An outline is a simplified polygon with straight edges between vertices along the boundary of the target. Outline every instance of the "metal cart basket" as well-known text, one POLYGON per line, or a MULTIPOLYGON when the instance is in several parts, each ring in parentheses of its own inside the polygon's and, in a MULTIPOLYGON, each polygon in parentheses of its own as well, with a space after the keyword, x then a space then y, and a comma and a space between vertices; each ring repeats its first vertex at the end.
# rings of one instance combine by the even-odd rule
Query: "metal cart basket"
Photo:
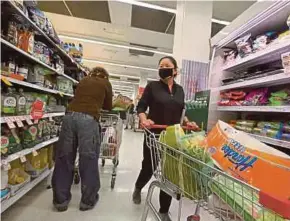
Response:
POLYGON ((101 136, 101 140, 100 157, 102 160, 102 166, 106 165, 105 164, 105 160, 108 159, 112 160, 113 164, 112 176, 111 183, 111 188, 114 188, 117 172, 116 174, 116 169, 119 163, 119 149, 121 144, 122 138, 123 128, 123 124, 122 120, 119 116, 119 114, 116 114, 102 113, 100 120, 101 127, 102 129, 101 136))
POLYGON ((158 187, 179 201, 178 217, 178 221, 181 219, 182 211, 182 198, 185 197, 195 202, 196 206, 194 214, 188 217, 186 221, 211 221, 200 216, 200 209, 207 211, 209 216, 211 216, 215 219, 226 221, 287 221, 282 216, 289 219, 290 213, 290 202, 283 202, 279 201, 251 186, 221 171, 213 165, 209 165, 188 155, 182 151, 167 145, 159 141, 159 136, 146 129, 145 128, 146 140, 151 152, 152 162, 152 166, 156 180, 152 182, 149 188, 145 204, 145 208, 142 217, 142 221, 146 220, 149 210, 154 214, 155 219, 161 221, 155 208, 151 201, 154 189, 158 187), (268 209, 270 206, 272 210, 268 209))

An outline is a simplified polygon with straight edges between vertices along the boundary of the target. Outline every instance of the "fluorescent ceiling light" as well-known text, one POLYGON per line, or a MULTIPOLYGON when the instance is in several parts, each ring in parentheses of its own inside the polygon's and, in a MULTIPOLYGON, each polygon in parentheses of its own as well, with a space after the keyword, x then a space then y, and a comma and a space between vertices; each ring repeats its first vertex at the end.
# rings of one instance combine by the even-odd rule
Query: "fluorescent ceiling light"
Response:
POLYGON ((109 62, 101 61, 89 59, 81 59, 84 61, 94 63, 102 64, 106 65, 117 66, 127 68, 139 69, 143 70, 152 71, 157 71, 157 69, 142 67, 130 65, 122 64, 113 63, 109 62))
POLYGON ((117 0, 117 1, 125 3, 139 6, 153 9, 157 10, 164 11, 168 12, 173 13, 175 14, 177 10, 175 9, 173 9, 169 8, 156 5, 147 3, 134 0, 117 0))
POLYGON ((168 53, 160 51, 148 49, 141 48, 139 47, 129 46, 117 44, 109 43, 101 41, 99 41, 88 39, 75 37, 64 35, 59 35, 59 38, 64 39, 70 39, 72 40, 84 42, 96 44, 107 46, 120 48, 127 49, 139 50, 139 51, 155 53, 155 54, 159 54, 163 55, 172 56, 172 53, 168 53))
POLYGON ((212 18, 211 20, 214 24, 215 23, 221 24, 226 26, 230 24, 231 22, 221 20, 212 18))
POLYGON ((133 85, 131 84, 135 85, 139 85, 139 83, 136 83, 127 81, 117 80, 113 80, 109 79, 110 82, 115 83, 113 82, 119 83, 130 84, 133 85))
MULTIPOLYGON (((163 11, 169 12, 175 14, 177 13, 177 10, 175 9, 170 8, 156 5, 148 3, 138 1, 134 0, 115 0, 117 1, 125 3, 139 6, 153 9, 163 11)), ((217 19, 213 18, 210 20, 215 23, 226 25, 229 25, 230 23, 230 22, 217 19)))
POLYGON ((112 84, 113 88, 122 88, 133 89, 133 86, 128 86, 116 84, 112 84))
POLYGON ((113 74, 111 73, 108 75, 118 77, 122 77, 134 79, 139 79, 141 78, 137 76, 125 75, 113 74))

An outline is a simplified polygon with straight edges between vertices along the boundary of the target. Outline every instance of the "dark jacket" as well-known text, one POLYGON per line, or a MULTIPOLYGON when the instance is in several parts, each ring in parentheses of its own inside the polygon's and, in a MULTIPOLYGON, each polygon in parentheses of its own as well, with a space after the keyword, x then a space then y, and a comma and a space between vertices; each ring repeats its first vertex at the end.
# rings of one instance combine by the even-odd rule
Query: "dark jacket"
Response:
POLYGON ((89 76, 82 79, 77 86, 75 91, 75 95, 72 101, 69 105, 68 110, 69 111, 79 112, 88 114, 97 118, 99 118, 101 109, 108 110, 112 110, 112 98, 113 96, 112 87, 108 79, 100 77, 91 77, 89 76))

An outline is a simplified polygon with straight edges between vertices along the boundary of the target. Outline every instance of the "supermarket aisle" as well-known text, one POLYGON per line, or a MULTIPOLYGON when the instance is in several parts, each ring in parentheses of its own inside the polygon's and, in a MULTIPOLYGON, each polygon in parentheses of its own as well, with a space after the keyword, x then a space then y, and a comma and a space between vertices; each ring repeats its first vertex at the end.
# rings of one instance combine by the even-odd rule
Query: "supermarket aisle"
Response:
MULTIPOLYGON (((78 209, 80 194, 79 186, 74 185, 72 188, 73 199, 67 212, 59 213, 54 211, 51 202, 52 198, 52 194, 51 190, 46 190, 46 182, 44 182, 31 191, 13 206, 2 214, 2 221, 55 221, 59 220, 66 221, 122 221, 140 221, 144 204, 138 205, 134 205, 131 201, 131 196, 134 186, 135 180, 139 172, 142 156, 142 148, 143 134, 130 131, 125 131, 120 152, 120 163, 118 168, 118 172, 115 189, 112 192, 110 188, 111 168, 111 162, 108 161, 106 166, 100 171, 101 175, 102 187, 100 193, 100 200, 95 209, 87 212, 80 212, 78 209)), ((185 201, 184 215, 188 215, 195 208, 185 201)), ((173 217, 177 215, 177 202, 174 202, 171 208, 171 210, 173 217)), ((144 191, 143 196, 143 203, 146 195, 144 191)), ((156 204, 158 197, 156 193, 156 204)), ((212 220, 208 218, 207 221, 212 220)), ((149 218, 148 220, 153 220, 149 218)))

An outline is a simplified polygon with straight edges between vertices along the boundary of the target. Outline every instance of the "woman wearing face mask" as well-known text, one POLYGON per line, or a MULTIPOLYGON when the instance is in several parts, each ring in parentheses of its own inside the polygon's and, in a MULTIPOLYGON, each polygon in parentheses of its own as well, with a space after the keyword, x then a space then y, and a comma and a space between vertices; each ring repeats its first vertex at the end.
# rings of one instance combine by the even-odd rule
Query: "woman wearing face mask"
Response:
MULTIPOLYGON (((184 107, 184 93, 183 88, 174 81, 174 79, 177 75, 177 62, 172 56, 165 56, 159 62, 159 73, 160 81, 152 82, 147 85, 137 107, 137 110, 142 126, 149 127, 154 124, 163 125, 172 125, 180 123, 184 107), (145 113, 149 106, 149 113, 147 118, 145 113)), ((135 185, 135 189, 133 195, 133 201, 136 205, 141 203, 141 190, 149 181, 153 175, 150 150, 147 145, 144 138, 143 149, 143 155, 142 168, 135 185)), ((164 192, 160 190, 159 202, 160 200, 160 208, 159 213, 162 220, 167 221, 171 220, 168 213, 172 198, 164 192)), ((183 123, 188 126, 194 127, 198 128, 194 122, 190 122, 185 118, 183 123)), ((161 131, 156 131, 155 129, 154 133, 160 133, 161 131)))

